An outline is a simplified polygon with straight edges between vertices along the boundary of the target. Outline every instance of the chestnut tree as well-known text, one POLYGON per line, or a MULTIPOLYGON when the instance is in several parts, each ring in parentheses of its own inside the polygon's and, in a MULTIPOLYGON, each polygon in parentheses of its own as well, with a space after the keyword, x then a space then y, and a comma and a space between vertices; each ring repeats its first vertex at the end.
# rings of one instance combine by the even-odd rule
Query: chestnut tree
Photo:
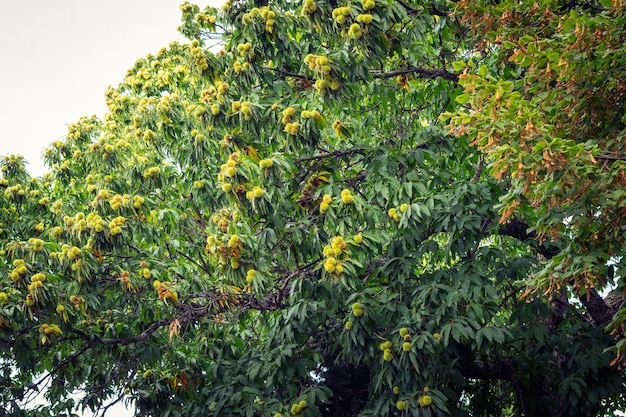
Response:
POLYGON ((219 10, 183 3, 181 31, 188 39, 137 61, 119 85, 106 91, 107 115, 80 119, 44 153, 50 172, 40 178, 30 178, 23 158, 11 155, 0 161, 0 415, 72 415, 86 408, 103 415, 114 402, 125 401, 141 416, 603 416, 623 409, 626 356, 624 289, 626 231, 626 7, 621 0, 558 1, 332 0, 242 0, 227 3, 219 10), (28 403, 42 390, 49 405, 28 403))

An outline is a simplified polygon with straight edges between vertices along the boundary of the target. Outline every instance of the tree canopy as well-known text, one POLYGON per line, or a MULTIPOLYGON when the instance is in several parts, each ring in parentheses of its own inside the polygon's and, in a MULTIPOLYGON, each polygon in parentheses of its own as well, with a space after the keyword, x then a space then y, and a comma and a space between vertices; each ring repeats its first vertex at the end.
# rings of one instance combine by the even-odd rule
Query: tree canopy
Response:
POLYGON ((121 83, 105 92, 109 112, 101 119, 85 117, 70 126, 67 135, 44 152, 50 173, 31 179, 21 157, 9 155, 0 162, 0 415, 70 415, 83 408, 105 413, 109 404, 127 400, 141 416, 604 416, 624 409, 626 351, 624 293, 626 222, 626 9, 622 0, 452 1, 381 0, 339 1, 232 0, 219 10, 183 3, 181 32, 189 39, 138 60, 121 83), (23 409, 38 391, 45 391, 49 404, 23 409))

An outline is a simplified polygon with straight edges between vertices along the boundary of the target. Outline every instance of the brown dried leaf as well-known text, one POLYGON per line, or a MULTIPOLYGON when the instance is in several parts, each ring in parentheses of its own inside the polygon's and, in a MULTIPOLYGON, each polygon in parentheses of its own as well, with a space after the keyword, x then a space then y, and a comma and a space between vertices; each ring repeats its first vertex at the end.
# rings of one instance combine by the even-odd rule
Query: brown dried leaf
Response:
POLYGON ((180 333, 181 326, 179 321, 180 320, 176 319, 170 324, 169 329, 169 338, 171 341, 174 336, 178 336, 180 333))

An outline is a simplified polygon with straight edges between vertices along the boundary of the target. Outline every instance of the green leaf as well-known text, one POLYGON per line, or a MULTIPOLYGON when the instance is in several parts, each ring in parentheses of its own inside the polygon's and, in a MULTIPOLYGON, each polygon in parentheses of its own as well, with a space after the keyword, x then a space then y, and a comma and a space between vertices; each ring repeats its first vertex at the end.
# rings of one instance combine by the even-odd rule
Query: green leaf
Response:
POLYGON ((466 63, 461 61, 456 61, 452 63, 453 69, 457 72, 459 72, 465 69, 466 67, 466 63))
POLYGON ((471 98, 471 95, 469 94, 461 94, 455 97, 455 101, 460 104, 465 104, 469 102, 471 98))

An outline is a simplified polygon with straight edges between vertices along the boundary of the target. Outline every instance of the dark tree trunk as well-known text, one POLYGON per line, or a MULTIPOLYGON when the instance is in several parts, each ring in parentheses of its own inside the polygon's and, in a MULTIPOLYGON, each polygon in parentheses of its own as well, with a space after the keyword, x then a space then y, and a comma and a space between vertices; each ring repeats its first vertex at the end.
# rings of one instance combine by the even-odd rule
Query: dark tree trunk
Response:
POLYGON ((327 403, 321 405, 320 410, 323 417, 356 417, 363 408, 367 402, 369 385, 371 375, 369 367, 361 365, 339 364, 328 368, 321 376, 324 380, 325 385, 333 392, 333 397, 331 397, 327 403))

